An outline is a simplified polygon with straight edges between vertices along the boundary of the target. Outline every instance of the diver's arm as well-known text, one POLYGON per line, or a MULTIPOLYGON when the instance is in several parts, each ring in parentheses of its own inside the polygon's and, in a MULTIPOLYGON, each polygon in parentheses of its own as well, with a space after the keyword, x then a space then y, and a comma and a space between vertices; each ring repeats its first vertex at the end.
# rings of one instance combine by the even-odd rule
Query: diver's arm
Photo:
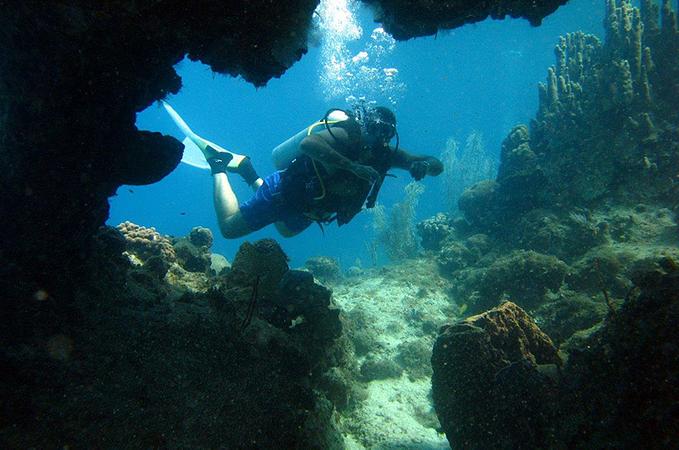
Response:
POLYGON ((338 152, 330 142, 336 145, 351 145, 347 132, 339 127, 332 130, 332 135, 327 131, 323 131, 317 134, 310 135, 303 139, 300 145, 300 149, 302 153, 321 163, 328 168, 333 168, 350 171, 360 178, 366 179, 373 182, 380 175, 371 167, 358 164, 347 158, 338 152))
POLYGON ((400 168, 409 171, 416 180, 422 179, 425 175, 436 176, 443 172, 443 165, 441 161, 435 157, 423 155, 418 155, 412 154, 402 149, 397 149, 394 153, 392 159, 392 167, 400 168))

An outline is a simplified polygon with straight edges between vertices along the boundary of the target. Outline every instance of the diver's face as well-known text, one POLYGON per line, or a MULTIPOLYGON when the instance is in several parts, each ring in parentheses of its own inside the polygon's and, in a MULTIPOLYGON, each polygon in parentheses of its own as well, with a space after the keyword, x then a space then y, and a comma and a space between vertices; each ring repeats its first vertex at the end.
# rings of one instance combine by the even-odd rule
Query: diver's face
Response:
POLYGON ((395 128, 394 124, 378 119, 370 125, 368 129, 368 141, 370 145, 382 145, 386 146, 391 140, 395 134, 395 128))

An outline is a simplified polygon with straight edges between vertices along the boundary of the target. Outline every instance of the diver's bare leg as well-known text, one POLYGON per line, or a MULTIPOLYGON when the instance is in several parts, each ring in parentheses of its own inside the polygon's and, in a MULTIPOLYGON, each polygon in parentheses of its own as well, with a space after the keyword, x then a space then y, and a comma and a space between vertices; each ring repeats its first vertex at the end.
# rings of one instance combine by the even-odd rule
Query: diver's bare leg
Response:
POLYGON ((222 172, 213 174, 214 200, 214 205, 220 230, 223 236, 229 239, 241 237, 248 234, 252 231, 240 212, 238 200, 233 190, 226 174, 222 172))

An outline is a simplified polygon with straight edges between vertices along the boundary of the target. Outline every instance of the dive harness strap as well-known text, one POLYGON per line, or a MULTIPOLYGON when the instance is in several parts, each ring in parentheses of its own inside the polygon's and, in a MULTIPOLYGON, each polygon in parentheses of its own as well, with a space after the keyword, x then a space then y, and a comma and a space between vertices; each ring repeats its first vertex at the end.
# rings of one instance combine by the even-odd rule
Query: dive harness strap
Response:
POLYGON ((220 173, 226 173, 228 164, 234 156, 229 153, 222 152, 216 156, 207 159, 207 163, 208 163, 211 169, 211 174, 214 175, 220 173))
POLYGON ((233 158, 233 154, 226 152, 218 152, 217 155, 207 159, 207 161, 211 169, 211 174, 214 175, 218 173, 234 172, 240 175, 248 185, 252 185, 254 183, 260 178, 253 166, 249 157, 245 157, 236 168, 229 167, 229 164, 233 158))

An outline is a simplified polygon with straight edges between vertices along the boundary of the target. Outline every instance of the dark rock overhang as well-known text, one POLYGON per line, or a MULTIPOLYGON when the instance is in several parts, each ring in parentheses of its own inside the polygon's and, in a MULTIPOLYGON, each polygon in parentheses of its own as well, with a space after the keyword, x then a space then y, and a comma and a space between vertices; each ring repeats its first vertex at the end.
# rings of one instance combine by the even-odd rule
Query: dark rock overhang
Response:
MULTIPOLYGON (((136 113, 181 88, 181 81, 172 66, 185 57, 208 64, 215 72, 241 77, 259 87, 282 74, 307 51, 307 35, 317 0, 276 1, 264 0, 227 2, 215 0, 192 2, 165 0, 90 2, 75 0, 56 2, 17 2, 0 0, 0 172, 0 214, 3 218, 1 227, 0 258, 7 263, 0 269, 0 285, 11 292, 31 293, 38 288, 52 289, 73 282, 79 261, 86 257, 90 237, 108 216, 108 199, 121 184, 146 184, 158 181, 172 171, 180 161, 182 146, 176 139, 135 129, 136 113), (22 283, 10 282, 20 273, 22 283)), ((524 16, 534 25, 566 0, 426 1, 383 1, 366 1, 397 39, 407 39, 491 17, 524 16)))
POLYGON ((503 19, 508 16, 515 18, 521 17, 526 19, 534 26, 540 25, 543 18, 555 11, 559 6, 565 4, 567 0, 542 1, 516 0, 467 1, 463 0, 444 1, 419 0, 363 0, 367 4, 373 6, 375 13, 375 20, 383 24, 384 28, 398 40, 403 40, 415 37, 435 34, 440 30, 456 28, 465 24, 484 20, 489 17, 495 19, 503 19))

